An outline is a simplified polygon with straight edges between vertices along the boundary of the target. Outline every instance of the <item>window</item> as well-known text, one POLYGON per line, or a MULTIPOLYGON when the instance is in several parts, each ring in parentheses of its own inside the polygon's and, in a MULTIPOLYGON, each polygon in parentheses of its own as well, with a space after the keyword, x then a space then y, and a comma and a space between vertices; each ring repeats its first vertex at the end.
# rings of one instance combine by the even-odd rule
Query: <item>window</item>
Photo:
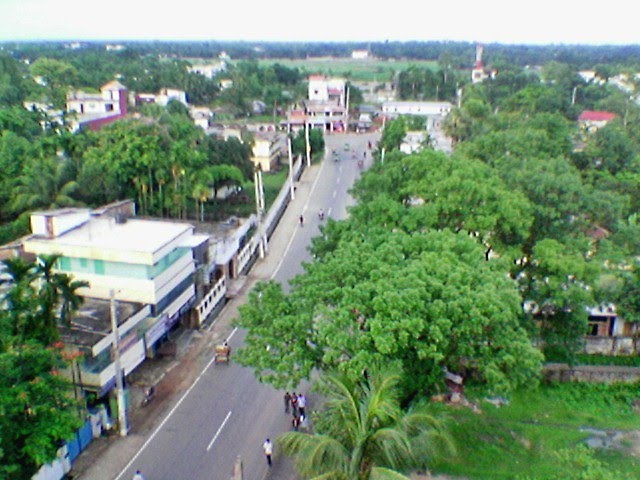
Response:
POLYGON ((104 275, 105 271, 104 261, 102 260, 94 260, 94 272, 97 274, 104 275))

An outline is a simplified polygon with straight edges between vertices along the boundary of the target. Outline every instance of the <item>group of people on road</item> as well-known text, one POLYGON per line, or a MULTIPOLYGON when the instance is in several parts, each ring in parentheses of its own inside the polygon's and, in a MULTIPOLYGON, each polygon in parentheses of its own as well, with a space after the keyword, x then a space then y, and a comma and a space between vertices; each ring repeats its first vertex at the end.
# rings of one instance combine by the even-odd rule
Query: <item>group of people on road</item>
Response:
POLYGON ((285 414, 292 414, 292 428, 297 431, 301 428, 305 430, 308 428, 308 424, 306 416, 306 406, 307 400, 304 394, 301 393, 297 394, 293 391, 291 394, 287 391, 284 395, 284 408, 285 414))

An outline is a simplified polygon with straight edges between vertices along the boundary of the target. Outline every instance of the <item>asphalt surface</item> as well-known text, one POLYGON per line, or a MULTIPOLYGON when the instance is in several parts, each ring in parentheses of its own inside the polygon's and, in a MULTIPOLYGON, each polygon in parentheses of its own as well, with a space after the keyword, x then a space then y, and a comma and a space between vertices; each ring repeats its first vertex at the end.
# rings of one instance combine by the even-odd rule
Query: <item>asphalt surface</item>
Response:
MULTIPOLYGON (((312 238, 320 233, 319 226, 329 218, 343 219, 353 201, 348 192, 358 176, 371 162, 371 152, 367 147, 370 141, 375 144, 379 134, 334 134, 325 136, 327 157, 324 161, 305 170, 296 185, 295 195, 270 240, 265 258, 258 260, 247 277, 231 285, 236 294, 208 327, 199 331, 184 331, 178 340, 179 350, 176 360, 148 360, 132 375, 130 387, 133 407, 129 413, 130 431, 125 438, 116 433, 95 440, 75 462, 72 472, 74 478, 93 480, 131 479, 136 469, 140 469, 148 480, 230 480, 235 462, 242 460, 243 480, 294 480, 296 475, 290 461, 274 451, 273 466, 269 467, 262 451, 262 444, 266 438, 276 439, 278 435, 290 429, 290 417, 283 412, 282 392, 260 383, 255 378, 252 370, 233 363, 223 364, 213 362, 213 347, 227 338, 233 350, 243 345, 244 331, 233 329, 232 322, 237 316, 237 307, 246 301, 247 295, 257 281, 271 279, 278 281, 287 289, 289 280, 303 271, 303 263, 311 259, 308 247, 312 238), (138 407, 143 384, 156 383, 156 395, 146 408, 138 407), (322 221, 318 215, 320 209, 324 209, 325 217, 322 221), (304 216, 304 225, 299 224, 300 214, 304 216), (365 162, 362 168, 357 163, 361 158, 365 162), (335 148, 337 160, 331 154, 335 148)), ((313 409, 313 398, 308 395, 309 408, 313 409)))

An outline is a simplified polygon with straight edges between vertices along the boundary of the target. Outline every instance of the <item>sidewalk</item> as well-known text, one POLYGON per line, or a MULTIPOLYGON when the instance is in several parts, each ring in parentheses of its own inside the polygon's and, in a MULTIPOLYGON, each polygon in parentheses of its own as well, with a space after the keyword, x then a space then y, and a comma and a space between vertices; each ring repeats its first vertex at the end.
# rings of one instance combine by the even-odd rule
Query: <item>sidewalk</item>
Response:
MULTIPOLYGON (((122 437, 113 429, 109 435, 95 439, 74 462, 69 478, 88 480, 113 480, 141 448, 149 436, 160 424, 178 399, 189 387, 210 359, 210 353, 215 345, 227 338, 233 329, 232 322, 238 315, 238 307, 246 302, 249 293, 257 281, 269 280, 279 264, 291 236, 298 225, 297 216, 309 197, 311 188, 319 172, 320 165, 313 165, 305 169, 296 185, 295 199, 289 204, 270 240, 265 258, 258 260, 247 276, 234 280, 230 289, 236 293, 227 303, 217 317, 203 326, 201 330, 189 330, 181 327, 172 333, 171 340, 177 344, 176 358, 147 359, 127 378, 130 395, 130 407, 127 413, 130 430, 126 437, 122 437), (146 407, 140 407, 145 387, 155 384, 155 396, 146 407)), ((274 464, 265 478, 284 480, 295 480, 296 475, 289 461, 283 458, 274 459, 274 464)))

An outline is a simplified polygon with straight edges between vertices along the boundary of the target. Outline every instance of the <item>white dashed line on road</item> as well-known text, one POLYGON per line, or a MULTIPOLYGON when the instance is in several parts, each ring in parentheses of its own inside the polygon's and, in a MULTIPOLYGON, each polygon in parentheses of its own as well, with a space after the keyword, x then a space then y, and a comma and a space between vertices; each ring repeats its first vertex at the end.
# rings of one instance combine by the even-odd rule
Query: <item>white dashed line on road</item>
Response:
POLYGON ((223 429, 232 413, 232 411, 229 411, 226 416, 222 423, 216 432, 214 436, 208 446, 206 450, 209 451, 212 447, 214 443, 223 429))

